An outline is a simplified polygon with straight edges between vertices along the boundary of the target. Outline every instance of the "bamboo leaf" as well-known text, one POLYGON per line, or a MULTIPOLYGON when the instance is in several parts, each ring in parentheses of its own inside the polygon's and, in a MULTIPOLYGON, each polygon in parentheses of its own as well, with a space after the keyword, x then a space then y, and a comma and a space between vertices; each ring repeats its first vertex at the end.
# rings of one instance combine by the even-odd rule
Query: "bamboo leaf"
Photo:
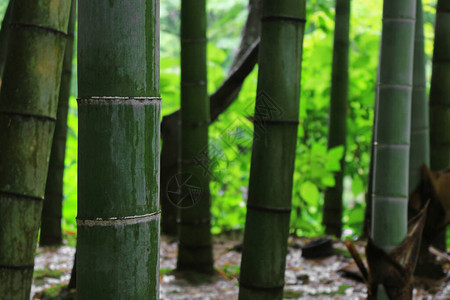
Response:
POLYGON ((309 181, 307 181, 302 184, 300 188, 300 192, 301 196, 309 205, 313 206, 317 206, 319 198, 320 193, 319 192, 316 185, 309 181))

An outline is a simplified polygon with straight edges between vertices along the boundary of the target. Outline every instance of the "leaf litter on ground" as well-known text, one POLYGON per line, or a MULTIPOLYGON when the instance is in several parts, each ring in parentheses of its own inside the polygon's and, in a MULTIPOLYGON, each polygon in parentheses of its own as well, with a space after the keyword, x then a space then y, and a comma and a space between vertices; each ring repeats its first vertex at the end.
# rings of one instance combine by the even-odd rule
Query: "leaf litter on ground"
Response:
MULTIPOLYGON (((161 236, 160 259, 160 299, 165 300, 220 300, 237 299, 239 290, 238 283, 241 254, 241 234, 215 236, 214 252, 216 273, 211 276, 190 272, 176 272, 177 244, 175 238, 161 236)), ((342 241, 333 239, 333 255, 324 258, 308 259, 303 258, 301 254, 301 247, 314 240, 310 238, 290 236, 288 243, 288 249, 286 266, 284 299, 366 299, 367 291, 363 282, 344 277, 339 270, 352 262, 342 241)), ((75 248, 68 246, 63 246, 58 248, 38 248, 35 263, 35 276, 32 288, 32 299, 76 299, 73 292, 69 293, 64 289, 70 278, 75 248)), ((438 284, 423 284, 414 289, 414 299, 434 299, 439 300, 450 299, 450 285, 448 277, 438 284), (431 290, 424 290, 425 286, 431 290)), ((359 253, 364 254, 364 243, 356 240, 355 245, 359 253)), ((445 268, 450 276, 450 262, 445 268)))

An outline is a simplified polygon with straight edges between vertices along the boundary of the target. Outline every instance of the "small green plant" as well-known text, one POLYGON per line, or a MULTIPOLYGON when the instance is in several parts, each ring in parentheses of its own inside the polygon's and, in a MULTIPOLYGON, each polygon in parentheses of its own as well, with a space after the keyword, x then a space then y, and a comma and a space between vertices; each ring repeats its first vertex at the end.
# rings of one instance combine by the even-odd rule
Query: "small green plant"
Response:
POLYGON ((303 296, 303 292, 299 291, 295 291, 286 289, 287 290, 284 290, 283 298, 286 299, 297 299, 302 297, 303 296))
POLYGON ((232 279, 239 277, 240 271, 240 266, 238 265, 225 265, 217 269, 218 273, 222 275, 229 280, 232 279))
POLYGON ((67 290, 67 284, 57 284, 43 291, 34 297, 33 299, 52 300, 75 300, 76 298, 76 290, 67 290))
POLYGON ((33 277, 34 284, 37 286, 41 286, 45 284, 45 278, 54 278, 58 279, 62 276, 62 272, 58 270, 42 269, 44 270, 34 270, 33 277))
POLYGON ((42 270, 34 270, 33 277, 35 280, 38 279, 49 278, 47 277, 54 278, 59 278, 62 276, 62 272, 60 270, 56 270, 44 269, 42 270))
POLYGON ((168 275, 174 270, 171 268, 161 268, 160 271, 160 276, 168 275))

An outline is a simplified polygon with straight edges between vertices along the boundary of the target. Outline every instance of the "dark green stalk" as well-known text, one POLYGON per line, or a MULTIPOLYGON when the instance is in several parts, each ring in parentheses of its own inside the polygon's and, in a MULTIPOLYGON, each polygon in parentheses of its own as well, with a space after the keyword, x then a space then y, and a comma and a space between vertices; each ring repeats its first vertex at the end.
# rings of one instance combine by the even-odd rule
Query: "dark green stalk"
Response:
POLYGON ((170 236, 177 236, 178 229, 177 220, 177 208, 171 201, 167 188, 169 183, 173 180, 174 176, 180 172, 179 159, 180 150, 179 147, 180 134, 179 123, 179 114, 171 114, 171 115, 163 117, 161 124, 161 137, 162 141, 161 158, 161 186, 160 201, 162 214, 161 215, 161 233, 170 236))
MULTIPOLYGON (((416 19, 414 51, 414 62, 413 85, 411 120, 411 137, 410 160, 409 187, 410 194, 416 189, 421 179, 421 164, 425 163, 428 167, 430 163, 429 117, 426 88, 425 64, 423 16, 422 0, 417 0, 416 7, 416 19)), ((433 264, 434 257, 430 255, 428 250, 429 244, 425 238, 425 243, 422 239, 420 254, 415 271, 417 275, 427 277, 427 272, 433 264)), ((443 242, 445 246, 445 233, 444 231, 443 242)), ((409 219, 414 215, 408 215, 409 219)))
MULTIPOLYGON (((15 0, 10 0, 2 22, 2 25, 0 31, 0 79, 3 75, 3 72, 6 59, 6 54, 8 35, 8 30, 10 22, 12 11, 13 1, 15 0)), ((0 85, 1 87, 1 83, 0 81, 0 85)))
POLYGON ((200 195, 195 195, 191 187, 182 187, 182 192, 180 202, 180 207, 187 206, 179 210, 179 237, 177 270, 194 270, 209 273, 213 271, 212 241, 210 230, 210 205, 208 151, 208 128, 210 121, 210 114, 209 101, 207 93, 206 50, 206 0, 182 0, 181 9, 181 144, 181 162, 182 180, 201 190, 200 195), (194 201, 195 205, 187 205, 186 201, 194 201))
MULTIPOLYGON (((346 117, 348 93, 348 75, 350 15, 350 0, 336 0, 336 9, 334 39, 333 56, 332 76, 329 129, 328 138, 328 149, 340 146, 346 147, 346 117)), ((340 162, 341 170, 335 173, 335 186, 327 189, 325 193, 323 212, 323 223, 325 226, 325 232, 340 237, 342 230, 342 215, 343 205, 342 200, 344 171, 345 163, 345 152, 340 162)))
POLYGON ((433 67, 430 94, 430 119, 431 169, 437 171, 445 168, 450 165, 450 88, 449 79, 450 81, 450 1, 439 0, 437 6, 435 32, 435 38, 433 60, 433 67))
POLYGON ((377 110, 375 122, 373 190, 372 201, 373 208, 372 217, 372 234, 377 245, 388 252, 401 242, 407 233, 407 206, 408 196, 410 128, 414 46, 414 34, 416 10, 416 0, 384 0, 382 37, 380 59, 379 82, 377 88, 377 110))
MULTIPOLYGON (((447 168, 450 164, 450 83, 450 1, 438 0, 437 5, 435 31, 432 77, 431 81, 430 98, 429 108, 430 112, 430 161, 431 170, 436 171, 447 168)), ((445 230, 436 240, 434 244, 440 248, 445 250, 445 230)))
MULTIPOLYGON (((371 230, 374 243, 388 253, 404 239, 407 233, 407 208, 409 189, 408 185, 409 177, 409 161, 412 93, 414 52, 414 40, 416 9, 416 0, 385 0, 383 8, 383 19, 377 92, 374 124, 373 165, 372 215, 371 230)), ((376 296, 379 299, 388 299, 385 289, 381 285, 376 296)))
POLYGON ((0 157, 0 294, 2 299, 29 299, 33 270, 33 266, 37 235, 39 230, 52 139, 54 130, 63 58, 71 1, 55 0, 15 0, 9 30, 8 50, 0 96, 0 143, 2 150, 0 157))
POLYGON ((414 63, 413 84, 412 97, 411 120, 411 136, 410 159, 409 186, 409 192, 413 191, 419 182, 421 177, 420 168, 421 164, 425 163, 428 167, 430 159, 429 128, 429 118, 427 101, 426 86, 425 61, 423 23, 423 15, 422 0, 417 0, 415 35, 414 48, 414 63))
MULTIPOLYGON (((367 239, 371 233, 372 221, 372 202, 373 186, 374 182, 373 178, 374 168, 375 137, 376 127, 372 125, 371 140, 370 157, 368 177, 368 186, 367 191, 365 197, 366 204, 364 214, 364 219, 363 228, 361 236, 362 239, 367 239)), ((378 96, 378 89, 376 89, 375 92, 374 111, 374 115, 373 117, 375 121, 377 118, 379 97, 378 96)), ((380 66, 378 65, 377 71, 376 86, 378 87, 380 79, 380 66)), ((379 52, 379 60, 381 54, 379 52)))
POLYGON ((61 219, 62 215, 63 185, 64 165, 66 141, 68 104, 70 92, 72 68, 74 28, 76 17, 76 0, 72 0, 71 12, 69 22, 67 39, 62 70, 60 89, 55 130, 52 144, 46 188, 45 193, 45 197, 42 214, 40 238, 40 246, 55 245, 60 245, 62 241, 61 219))
POLYGON ((247 211, 241 268, 239 299, 282 299, 283 295, 284 279, 292 190, 294 165, 298 123, 302 45, 305 21, 305 1, 287 0, 274 1, 270 0, 263 0, 262 13, 261 42, 259 56, 258 86, 254 120, 255 127, 253 143, 247 211))
POLYGON ((159 0, 118 0, 102 1, 80 0, 78 6, 78 105, 79 111, 78 212, 77 221, 78 229, 76 278, 78 299, 159 299, 159 163, 160 125, 159 42, 159 0))
MULTIPOLYGON (((374 145, 373 141, 374 137, 374 127, 372 127, 372 131, 371 148, 368 177, 368 187, 365 195, 365 199, 366 205, 364 211, 364 218, 362 231, 360 239, 367 239, 370 234, 371 230, 372 207, 373 180, 374 150, 374 145)), ((374 118, 376 118, 376 109, 374 109, 374 118)))

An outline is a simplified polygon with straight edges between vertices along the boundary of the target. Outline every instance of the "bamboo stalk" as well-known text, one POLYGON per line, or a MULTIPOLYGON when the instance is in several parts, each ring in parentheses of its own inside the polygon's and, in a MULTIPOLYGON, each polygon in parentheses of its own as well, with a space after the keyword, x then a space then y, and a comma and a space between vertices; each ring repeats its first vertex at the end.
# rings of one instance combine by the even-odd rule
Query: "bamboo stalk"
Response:
MULTIPOLYGON (((372 208, 372 234, 375 244, 386 252, 390 251, 403 240, 407 232, 407 207, 408 195, 410 135, 414 45, 414 39, 416 8, 416 0, 384 0, 382 36, 380 58, 379 82, 377 86, 377 111, 375 121, 374 156, 372 208)), ((379 292, 379 297, 384 299, 386 296, 379 292)))
POLYGON ((450 5, 449 1, 438 0, 436 15, 435 36, 433 62, 433 67, 430 94, 430 125, 431 163, 431 170, 436 171, 447 168, 450 164, 450 127, 450 85, 448 84, 450 77, 450 5))
MULTIPOLYGON (((348 75, 350 15, 350 0, 336 0, 336 9, 334 38, 333 55, 332 78, 330 108, 329 116, 328 149, 339 146, 346 146, 346 119, 348 92, 348 75)), ((341 169, 334 174, 335 186, 327 189, 325 193, 323 212, 323 223, 325 226, 325 232, 340 237, 342 230, 342 218, 343 202, 342 198, 345 161, 345 150, 340 163, 341 169)))
MULTIPOLYGON (((450 164, 450 125, 450 87, 448 83, 450 79, 450 4, 448 1, 438 0, 437 5, 435 28, 435 35, 433 59, 433 66, 431 82, 429 107, 430 119, 430 168, 434 171, 438 171, 447 168, 450 164)), ((438 235, 433 245, 442 250, 446 249, 446 232, 444 231, 438 235)))
POLYGON ((159 299, 159 152, 160 136, 159 39, 159 0, 126 0, 102 1, 80 0, 78 7, 79 12, 78 35, 78 99, 79 117, 78 204, 77 224, 78 228, 77 255, 77 299, 159 299))
POLYGON ((291 203, 293 175, 298 123, 302 45, 305 22, 305 1, 286 0, 278 2, 263 0, 261 42, 259 53, 259 63, 258 86, 254 120, 255 128, 254 134, 245 230, 241 268, 239 299, 282 299, 291 203))
MULTIPOLYGON (((195 205, 179 210, 178 214, 179 218, 178 223, 179 238, 177 268, 179 270, 194 270, 207 273, 212 273, 213 269, 212 240, 210 230, 210 206, 208 152, 208 128, 210 121, 210 111, 207 90, 206 53, 206 0, 182 0, 181 13, 181 141, 181 169, 183 182, 191 177, 195 188, 199 188, 201 193, 190 201, 196 201, 195 205)), ((191 193, 190 188, 183 189, 183 193, 191 193)))
POLYGON ((48 174, 45 193, 45 199, 43 207, 41 224, 40 241, 41 246, 62 244, 62 231, 61 226, 63 191, 63 183, 64 167, 67 127, 68 104, 70 96, 70 90, 72 70, 74 30, 76 15, 76 0, 72 0, 71 14, 70 14, 67 39, 64 56, 62 71, 59 97, 56 122, 51 151, 48 174))
POLYGON ((425 61, 423 24, 423 15, 422 0, 417 0, 416 21, 414 47, 414 65, 412 98, 411 121, 411 136, 410 159, 409 186, 409 192, 411 193, 420 181, 421 175, 421 163, 429 165, 430 159, 429 124, 429 118, 427 101, 426 86, 425 61))
POLYGON ((44 195, 51 144, 54 130, 62 65, 71 1, 53 0, 15 0, 10 22, 7 56, 0 95, 0 143, 2 147, 2 155, 0 155, 0 296, 5 299, 29 299, 33 270, 34 257, 44 195))

